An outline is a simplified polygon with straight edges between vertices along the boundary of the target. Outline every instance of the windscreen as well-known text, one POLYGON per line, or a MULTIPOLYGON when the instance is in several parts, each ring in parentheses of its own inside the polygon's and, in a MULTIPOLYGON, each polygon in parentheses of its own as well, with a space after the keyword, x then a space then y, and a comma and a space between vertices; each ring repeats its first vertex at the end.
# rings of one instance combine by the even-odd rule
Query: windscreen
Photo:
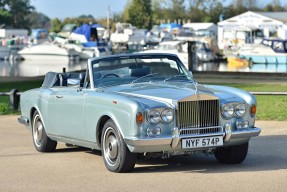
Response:
POLYGON ((143 56, 121 57, 114 57, 103 59, 97 61, 92 64, 93 76, 94 83, 95 87, 111 86, 115 85, 131 83, 150 82, 158 81, 187 80, 193 80, 190 74, 188 71, 176 56, 148 56, 143 56))

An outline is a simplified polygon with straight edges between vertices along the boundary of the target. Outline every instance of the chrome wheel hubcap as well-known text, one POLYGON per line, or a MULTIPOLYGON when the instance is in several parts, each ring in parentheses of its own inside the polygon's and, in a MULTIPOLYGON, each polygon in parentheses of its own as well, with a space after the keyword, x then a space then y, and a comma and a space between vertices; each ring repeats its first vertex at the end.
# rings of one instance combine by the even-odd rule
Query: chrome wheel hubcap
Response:
POLYGON ((37 147, 41 147, 41 145, 43 137, 43 131, 44 127, 40 119, 39 115, 36 115, 34 119, 33 126, 33 136, 34 142, 37 147))
POLYGON ((119 145, 117 137, 114 132, 114 129, 110 127, 106 129, 103 140, 103 148, 104 154, 103 154, 106 161, 110 166, 112 166, 116 164, 118 157, 118 153, 119 145))

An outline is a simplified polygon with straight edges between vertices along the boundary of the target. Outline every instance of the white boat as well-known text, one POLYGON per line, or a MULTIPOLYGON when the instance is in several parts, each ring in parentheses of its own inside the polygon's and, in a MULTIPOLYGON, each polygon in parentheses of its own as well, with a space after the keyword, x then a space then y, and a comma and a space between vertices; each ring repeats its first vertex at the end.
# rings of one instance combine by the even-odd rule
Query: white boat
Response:
POLYGON ((12 46, 8 47, 4 46, 0 46, 0 60, 13 60, 17 59, 16 60, 20 58, 17 52, 21 49, 20 47, 16 46, 12 46))
POLYGON ((101 27, 102 26, 97 24, 91 25, 83 24, 83 25, 77 28, 73 31, 70 34, 67 38, 56 37, 54 41, 58 43, 63 47, 76 50, 79 54, 80 59, 86 60, 87 59, 95 57, 106 56, 111 54, 111 52, 108 47, 107 43, 105 42, 103 37, 105 32, 105 28, 101 27))
POLYGON ((61 46, 66 48, 69 49, 73 49, 78 52, 80 60, 86 60, 90 58, 104 56, 110 55, 112 53, 111 52, 105 44, 106 43, 99 43, 87 42, 83 42, 74 39, 77 39, 76 36, 82 36, 84 35, 74 34, 72 33, 69 37, 68 39, 63 39, 58 37, 54 40, 61 44, 61 46), (80 42, 82 43, 74 43, 76 42, 80 42))
POLYGON ((11 54, 11 49, 7 47, 1 46, 0 47, 0 60, 7 60, 11 54))
MULTIPOLYGON (((155 49, 143 51, 143 52, 158 53, 169 53, 178 55, 178 56, 185 66, 188 68, 188 43, 185 41, 163 41, 165 42, 161 42, 157 48, 155 49)), ((207 62, 212 61, 215 59, 215 55, 213 53, 209 48, 208 44, 204 42, 197 41, 196 44, 196 49, 197 47, 196 53, 197 59, 198 61, 207 62)))
POLYGON ((57 44, 48 43, 45 43, 28 47, 27 47, 19 51, 18 53, 23 59, 28 60, 32 60, 51 59, 56 59, 75 60, 79 59, 79 53, 73 49, 69 49, 61 46, 57 44))
POLYGON ((247 45, 243 46, 238 52, 240 56, 242 56, 249 60, 249 62, 263 64, 287 64, 287 40, 267 39, 265 39, 261 44, 247 45))

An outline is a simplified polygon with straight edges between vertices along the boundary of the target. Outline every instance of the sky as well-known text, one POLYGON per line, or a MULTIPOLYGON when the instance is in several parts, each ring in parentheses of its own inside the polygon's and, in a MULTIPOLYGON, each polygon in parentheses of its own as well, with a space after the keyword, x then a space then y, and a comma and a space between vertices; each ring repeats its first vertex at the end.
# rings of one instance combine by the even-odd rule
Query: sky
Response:
MULTIPOLYGON (((81 15, 93 15, 97 19, 107 17, 107 11, 109 6, 111 15, 114 13, 119 13, 123 11, 128 1, 129 0, 30 0, 31 4, 35 7, 37 12, 41 12, 47 16, 51 19, 58 17, 59 19, 63 19, 69 17, 77 17, 81 15)), ((263 5, 273 1, 271 0, 257 0, 257 5, 263 5)), ((286 5, 286 0, 280 0, 281 5, 286 5)), ((231 0, 226 0, 222 2, 225 2, 226 4, 230 4, 231 0)))
POLYGON ((114 13, 119 13, 123 11, 126 4, 128 0, 30 0, 31 4, 31 5, 35 7, 37 12, 41 12, 47 16, 51 19, 58 17, 59 19, 63 19, 67 17, 77 17, 81 15, 93 15, 95 19, 106 17, 108 8, 109 6, 111 15, 114 13))

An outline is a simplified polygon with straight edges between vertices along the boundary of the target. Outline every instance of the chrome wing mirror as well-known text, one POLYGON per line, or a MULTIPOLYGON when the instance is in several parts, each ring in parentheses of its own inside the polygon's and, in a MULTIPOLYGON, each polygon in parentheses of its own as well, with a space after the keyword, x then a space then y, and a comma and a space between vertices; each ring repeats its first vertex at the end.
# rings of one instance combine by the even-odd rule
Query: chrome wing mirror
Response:
POLYGON ((72 86, 79 87, 80 85, 80 80, 78 79, 74 79, 71 78, 67 79, 67 84, 68 86, 72 86))

